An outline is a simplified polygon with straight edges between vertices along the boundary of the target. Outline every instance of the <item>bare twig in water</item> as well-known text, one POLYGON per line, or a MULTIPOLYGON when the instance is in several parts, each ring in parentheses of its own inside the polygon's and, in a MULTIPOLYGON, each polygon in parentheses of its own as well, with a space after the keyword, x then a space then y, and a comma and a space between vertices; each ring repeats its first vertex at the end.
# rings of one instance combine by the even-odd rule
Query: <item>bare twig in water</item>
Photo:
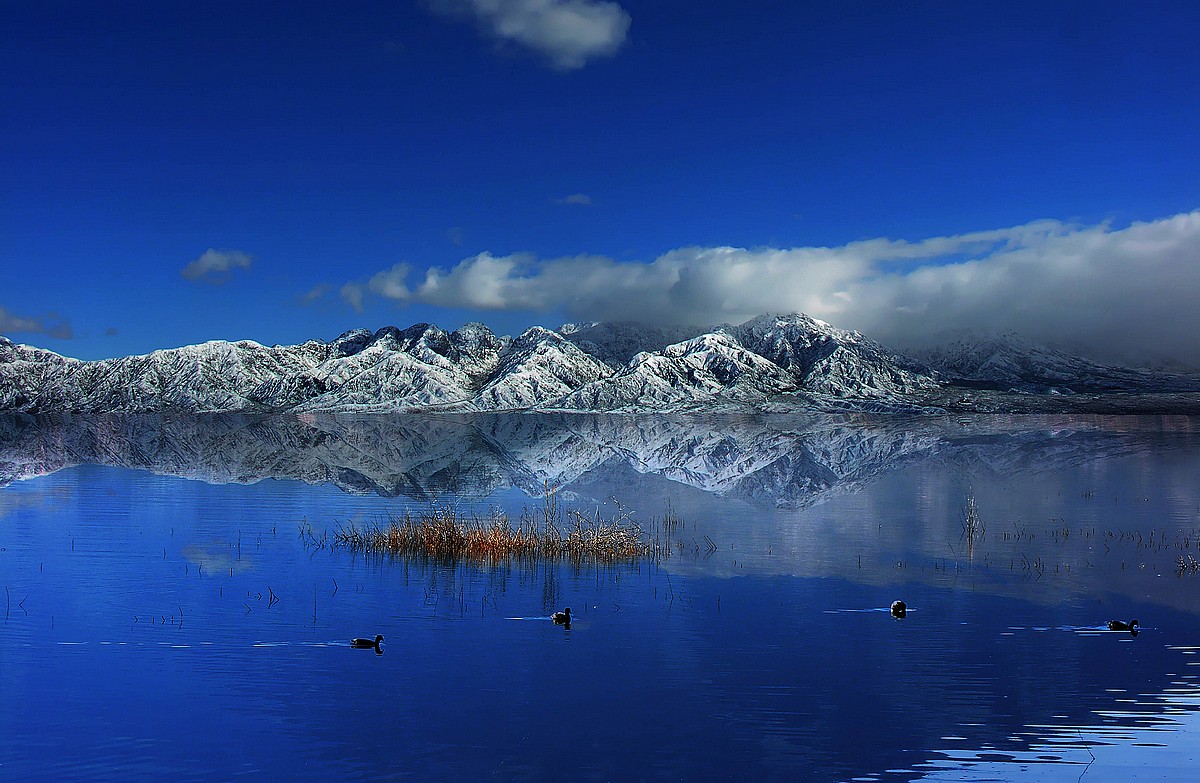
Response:
POLYGON ((986 526, 981 517, 973 494, 968 494, 965 505, 961 512, 962 520, 963 538, 966 542, 968 560, 973 558, 975 544, 982 539, 986 532, 986 526))
POLYGON ((1090 757, 1090 760, 1081 773, 1078 779, 1081 781, 1083 777, 1094 763, 1096 762, 1096 758, 1090 748, 1090 747, 1084 738, 1081 730, 1077 729, 1077 732, 1084 748, 1088 753, 1090 757))

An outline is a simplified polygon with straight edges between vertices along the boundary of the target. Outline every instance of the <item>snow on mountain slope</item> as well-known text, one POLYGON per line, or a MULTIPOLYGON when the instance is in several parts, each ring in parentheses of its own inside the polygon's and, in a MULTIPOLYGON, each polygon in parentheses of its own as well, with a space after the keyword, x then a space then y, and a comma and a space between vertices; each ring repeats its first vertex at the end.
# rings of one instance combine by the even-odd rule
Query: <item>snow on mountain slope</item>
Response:
POLYGON ((514 340, 490 377, 472 400, 474 410, 518 410, 550 405, 584 385, 610 375, 612 371, 599 360, 583 351, 560 335, 540 327, 533 327, 514 340))
MULTIPOLYGON (((151 411, 178 410, 191 412, 240 410, 250 406, 249 397, 258 385, 293 374, 300 368, 313 366, 324 355, 324 343, 311 342, 296 346, 267 348, 251 341, 236 342, 214 341, 200 345, 158 351, 145 355, 90 362, 45 360, 40 363, 43 371, 36 390, 30 396, 30 404, 17 409, 80 411, 151 411)), ((5 373, 4 388, 14 373, 5 373)))
MULTIPOLYGON (((327 346, 316 341, 294 346, 266 347, 251 341, 235 342, 214 341, 205 344, 155 352, 146 356, 111 360, 93 365, 99 372, 87 381, 85 396, 87 410, 119 409, 143 411, 169 409, 208 411, 240 410, 251 406, 250 395, 263 384, 293 375, 298 369, 313 367, 325 354, 327 346)), ((85 371, 81 368, 78 374, 83 384, 85 371)))
POLYGON ((286 388, 260 390, 259 400, 278 407, 291 407, 299 411, 352 409, 362 411, 402 410, 458 402, 467 398, 473 379, 472 372, 483 374, 498 360, 498 348, 492 342, 459 338, 457 344, 453 336, 430 324, 417 324, 404 330, 386 327, 372 334, 362 329, 346 333, 333 342, 330 357, 297 379, 290 379, 286 388), (476 353, 463 353, 458 344, 482 348, 476 353))
POLYGON ((37 405, 45 398, 47 404, 61 406, 67 402, 65 398, 52 396, 60 378, 67 374, 71 365, 80 364, 78 360, 66 358, 50 351, 17 344, 0 335, 0 410, 26 410, 37 405))
POLYGON ((746 402, 760 401, 773 394, 781 393, 794 385, 790 376, 774 364, 745 349, 730 336, 722 333, 711 333, 669 346, 657 353, 641 353, 634 357, 626 368, 611 376, 586 385, 557 403, 557 407, 575 410, 595 410, 678 409, 692 407, 721 398, 746 402))
POLYGON ((858 333, 842 330, 803 314, 769 315, 757 317, 738 326, 723 327, 746 347, 787 370, 795 377, 804 391, 843 397, 874 398, 930 391, 936 385, 926 376, 918 372, 911 361, 896 355, 858 333))
POLYGON ((383 354, 359 371, 345 376, 346 367, 320 367, 314 378, 326 380, 336 379, 336 385, 315 397, 297 403, 291 408, 298 412, 353 410, 361 412, 380 412, 413 409, 458 402, 466 398, 465 389, 467 378, 461 371, 424 362, 408 353, 397 351, 383 354))

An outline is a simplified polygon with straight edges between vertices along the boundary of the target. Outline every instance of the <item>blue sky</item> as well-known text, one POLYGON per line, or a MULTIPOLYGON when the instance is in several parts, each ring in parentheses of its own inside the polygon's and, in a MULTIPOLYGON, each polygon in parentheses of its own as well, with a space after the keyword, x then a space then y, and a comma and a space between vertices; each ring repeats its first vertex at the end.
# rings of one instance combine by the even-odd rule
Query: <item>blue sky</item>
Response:
POLYGON ((1183 3, 1029 2, 1004 3, 507 0, 261 4, 238 2, 47 2, 6 6, 0 35, 0 335, 81 358, 103 358, 216 339, 251 339, 268 344, 334 338, 346 329, 431 321, 449 329, 475 319, 505 333, 572 320, 627 318, 703 324, 737 321, 763 311, 800 310, 893 344, 916 343, 955 328, 1011 329, 1098 355, 1179 359, 1200 365, 1200 150, 1200 57, 1194 50, 1200 5, 1183 3))

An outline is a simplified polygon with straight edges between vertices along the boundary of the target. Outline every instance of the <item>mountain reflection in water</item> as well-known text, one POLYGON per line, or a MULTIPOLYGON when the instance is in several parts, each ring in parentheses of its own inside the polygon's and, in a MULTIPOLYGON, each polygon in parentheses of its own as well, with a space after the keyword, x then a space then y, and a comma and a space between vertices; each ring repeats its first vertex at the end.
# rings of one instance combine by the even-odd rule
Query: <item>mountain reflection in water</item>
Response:
POLYGON ((766 507, 802 508, 915 462, 933 460, 957 462, 998 474, 1049 470, 1103 457, 1156 449, 1155 432, 1197 437, 1195 420, 1188 417, 1025 416, 917 417, 852 415, 768 416, 642 416, 561 414, 398 415, 354 417, 308 415, 267 417, 224 414, 172 416, 129 415, 36 417, 13 415, 0 417, 0 485, 81 464, 123 466, 217 483, 249 483, 269 478, 300 480, 309 484, 332 483, 347 492, 430 501, 448 498, 483 498, 510 487, 537 498, 549 486, 569 491, 586 486, 591 497, 606 497, 626 486, 631 473, 766 507))

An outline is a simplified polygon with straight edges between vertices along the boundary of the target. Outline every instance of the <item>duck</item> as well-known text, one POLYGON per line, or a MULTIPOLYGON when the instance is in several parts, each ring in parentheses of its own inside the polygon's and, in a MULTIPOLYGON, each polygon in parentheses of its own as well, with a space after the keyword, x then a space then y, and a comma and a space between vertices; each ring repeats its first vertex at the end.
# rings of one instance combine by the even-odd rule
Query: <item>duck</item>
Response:
POLYGON ((351 640, 352 647, 363 649, 370 648, 379 648, 380 644, 384 639, 383 635, 377 635, 374 640, 363 638, 355 638, 351 640))
POLYGON ((569 625, 571 621, 571 610, 568 606, 564 611, 556 612, 551 615, 551 618, 555 624, 569 625))
POLYGON ((893 617, 902 618, 906 616, 907 606, 905 602, 901 600, 896 600, 891 605, 890 610, 893 617))
POLYGON ((1109 620, 1107 624, 1107 629, 1114 631, 1126 631, 1136 633, 1138 628, 1139 624, 1137 619, 1133 619, 1128 622, 1124 622, 1117 620, 1109 620))

